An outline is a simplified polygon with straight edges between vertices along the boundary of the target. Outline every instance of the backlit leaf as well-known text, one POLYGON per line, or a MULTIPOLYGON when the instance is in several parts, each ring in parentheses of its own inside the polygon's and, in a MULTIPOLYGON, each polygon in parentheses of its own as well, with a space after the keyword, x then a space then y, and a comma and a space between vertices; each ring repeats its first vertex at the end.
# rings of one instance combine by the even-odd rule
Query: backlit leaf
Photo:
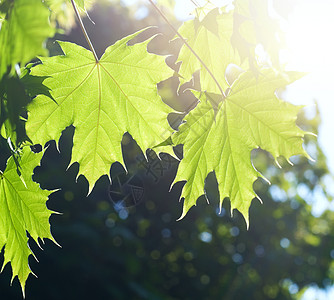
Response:
MULTIPOLYGON (((179 32, 186 40, 188 44, 195 52, 210 70, 224 91, 229 86, 225 79, 225 72, 228 65, 232 63, 239 65, 240 59, 237 53, 233 48, 230 41, 233 31, 233 18, 232 13, 224 13, 220 14, 218 9, 213 9, 201 21, 197 18, 186 22, 180 27, 179 32)), ((215 82, 212 77, 204 66, 185 44, 183 45, 177 60, 182 62, 180 68, 179 73, 182 77, 180 79, 180 85, 190 80, 195 72, 200 70, 200 76, 201 90, 216 93, 220 93, 220 89, 215 82)))
POLYGON ((46 6, 39 0, 14 0, 7 14, 6 19, 2 21, 0 31, 0 79, 7 70, 8 67, 12 68, 15 64, 19 63, 23 66, 37 55, 45 55, 47 52, 44 47, 44 43, 47 38, 53 36, 55 31, 50 27, 49 20, 49 12, 46 6))
POLYGON ((61 42, 61 46, 65 55, 42 59, 42 64, 32 69, 32 76, 50 76, 43 83, 51 90, 51 94, 55 102, 43 95, 37 97, 28 108, 29 114, 27 125, 27 133, 34 143, 44 144, 51 139, 58 141, 62 131, 68 126, 75 125, 74 143, 71 163, 76 162, 80 164, 79 173, 84 175, 89 182, 89 191, 93 188, 96 181, 104 174, 109 174, 110 165, 116 161, 123 162, 121 146, 122 137, 127 131, 131 134, 143 151, 164 141, 170 134, 170 128, 167 121, 167 116, 171 109, 163 103, 157 93, 157 83, 171 76, 174 72, 165 64, 164 57, 151 54, 147 52, 147 45, 150 40, 128 47, 127 42, 139 34, 135 33, 119 41, 108 48, 98 63, 95 61, 92 52, 74 44, 61 42))
POLYGON ((261 72, 257 78, 252 72, 244 72, 233 84, 230 92, 225 99, 218 96, 214 97, 207 93, 197 93, 201 101, 197 106, 186 118, 186 123, 182 125, 173 138, 174 144, 184 144, 184 157, 181 162, 174 182, 179 181, 187 181, 183 189, 182 195, 185 199, 182 217, 186 214, 189 209, 196 204, 198 197, 204 194, 204 182, 208 174, 214 170, 218 183, 221 205, 225 197, 229 197, 231 202, 231 210, 238 209, 243 215, 248 226, 248 212, 252 199, 257 197, 253 189, 253 184, 256 179, 262 176, 255 169, 251 161, 251 151, 259 147, 271 153, 276 160, 280 155, 288 159, 292 156, 300 154, 308 157, 302 146, 304 133, 295 123, 297 114, 300 108, 278 99, 275 94, 275 90, 284 87, 301 76, 297 73, 289 73, 289 79, 281 75, 276 75, 273 71, 268 69, 261 72), (216 103, 215 108, 212 103, 216 103))
POLYGON ((279 52, 282 47, 282 44, 284 39, 277 20, 274 19, 269 16, 268 0, 237 0, 233 3, 235 7, 233 19, 234 19, 233 33, 231 40, 232 44, 243 60, 244 59, 248 59, 252 67, 257 65, 255 49, 258 44, 262 45, 266 51, 270 54, 271 62, 276 68, 279 68, 279 52))
POLYGON ((46 204, 50 191, 41 190, 38 184, 32 180, 32 176, 34 168, 39 165, 43 152, 36 154, 30 151, 29 147, 25 147, 20 159, 21 173, 21 179, 17 171, 17 166, 12 156, 8 161, 6 170, 0 174, 0 249, 4 248, 4 259, 3 268, 9 262, 11 262, 12 270, 12 281, 17 275, 21 284, 23 292, 27 278, 31 271, 28 262, 29 255, 33 254, 28 245, 28 238, 26 232, 38 243, 38 239, 48 238, 54 241, 50 231, 49 218, 52 212, 46 208, 46 204))

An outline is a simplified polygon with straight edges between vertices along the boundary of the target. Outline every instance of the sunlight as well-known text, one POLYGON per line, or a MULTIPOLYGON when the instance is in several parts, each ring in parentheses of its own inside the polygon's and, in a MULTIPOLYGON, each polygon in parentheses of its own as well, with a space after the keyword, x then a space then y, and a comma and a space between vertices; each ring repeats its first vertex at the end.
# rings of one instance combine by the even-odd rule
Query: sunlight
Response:
POLYGON ((286 70, 308 71, 308 75, 288 87, 287 94, 287 100, 296 104, 301 104, 309 106, 313 105, 315 99, 318 103, 322 120, 318 140, 326 155, 330 170, 334 173, 334 143, 332 139, 332 131, 334 127, 334 120, 332 114, 334 110, 334 96, 333 77, 332 73, 334 68, 334 20, 332 15, 334 11, 334 2, 331 0, 321 0, 317 1, 309 0, 295 0, 296 6, 293 12, 289 16, 288 22, 284 23, 284 29, 286 33, 286 38, 287 50, 282 52, 282 62, 286 63, 286 70))
MULTIPOLYGON (((334 11, 334 2, 330 0, 310 1, 312 0, 297 0, 297 5, 293 13, 289 17, 289 21, 285 24, 287 51, 283 52, 282 58, 286 65, 287 69, 294 70, 305 71, 310 74, 288 87, 287 94, 288 100, 297 104, 304 104, 311 105, 314 99, 318 102, 322 121, 320 128, 318 139, 319 143, 327 157, 329 169, 334 173, 334 143, 332 137, 334 125, 334 120, 332 114, 334 110, 334 98, 333 77, 332 73, 334 68, 334 20, 332 15, 334 11)), ((329 287, 325 289, 321 289, 316 286, 311 286, 305 290, 301 298, 302 300, 321 299, 333 299, 334 287, 329 287)), ((315 192, 312 213, 318 215, 328 208, 333 209, 333 205, 325 198, 323 194, 315 192)), ((328 177, 330 182, 324 184, 329 188, 332 184, 332 179, 328 177)))
POLYGON ((329 75, 332 71, 330 67, 334 65, 334 39, 332 30, 334 29, 334 20, 332 15, 334 11, 334 5, 333 1, 323 0, 321 1, 299 0, 294 12, 289 17, 288 23, 284 25, 286 32, 286 40, 289 51, 287 58, 288 67, 291 68, 308 72, 317 72, 321 71, 322 75, 329 75))
MULTIPOLYGON (((191 13, 193 13, 194 9, 197 7, 203 6, 209 2, 206 0, 177 0, 179 1, 175 1, 175 14, 176 18, 183 21, 192 18, 191 13)), ((214 6, 220 7, 231 3, 233 1, 231 0, 211 0, 210 3, 214 6)))

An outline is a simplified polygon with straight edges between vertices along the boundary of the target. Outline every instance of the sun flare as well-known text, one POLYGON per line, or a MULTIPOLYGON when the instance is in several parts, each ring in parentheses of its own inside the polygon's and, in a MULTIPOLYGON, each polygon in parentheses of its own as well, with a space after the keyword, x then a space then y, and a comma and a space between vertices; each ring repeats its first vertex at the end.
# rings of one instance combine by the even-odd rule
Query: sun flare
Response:
POLYGON ((334 1, 330 0, 321 0, 317 1, 307 0, 296 0, 297 4, 294 9, 285 25, 287 50, 283 52, 282 58, 286 64, 286 70, 306 71, 309 74, 288 87, 287 100, 297 104, 307 105, 306 110, 309 106, 314 111, 312 103, 316 100, 319 107, 322 123, 318 137, 318 141, 327 157, 328 164, 331 171, 334 172, 334 145, 332 137, 332 131, 334 127, 334 120, 332 115, 334 110, 334 93, 333 80, 334 58, 334 21, 333 17, 334 7, 334 1))
POLYGON ((333 17, 334 7, 334 2, 328 0, 316 1, 305 0, 298 1, 294 11, 289 17, 288 21, 285 25, 287 49, 287 68, 310 72, 320 72, 324 75, 330 75, 334 66, 334 21, 333 17))

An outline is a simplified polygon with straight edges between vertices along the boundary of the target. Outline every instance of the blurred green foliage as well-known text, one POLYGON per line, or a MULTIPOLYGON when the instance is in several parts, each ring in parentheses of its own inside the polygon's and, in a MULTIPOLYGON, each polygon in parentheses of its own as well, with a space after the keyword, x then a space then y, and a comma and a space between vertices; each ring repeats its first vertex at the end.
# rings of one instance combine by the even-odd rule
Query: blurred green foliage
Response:
MULTIPOLYGON (((285 172, 275 167, 270 168, 271 187, 262 181, 256 182, 255 187, 264 204, 254 200, 250 213, 250 230, 246 230, 242 216, 236 211, 231 219, 229 212, 229 202, 225 201, 222 212, 217 211, 203 199, 189 213, 183 221, 175 222, 181 211, 181 205, 178 201, 181 184, 168 191, 177 167, 177 161, 173 159, 169 161, 165 158, 161 161, 151 152, 149 162, 143 164, 144 158, 134 141, 128 135, 124 140, 123 148, 128 169, 127 175, 117 163, 112 168, 113 184, 110 188, 107 178, 100 179, 95 190, 87 198, 88 184, 82 176, 75 182, 78 166, 74 165, 65 171, 70 158, 72 128, 68 128, 60 141, 60 154, 53 143, 51 143, 34 177, 44 188, 61 190, 51 195, 48 206, 64 215, 52 216, 53 234, 63 248, 58 248, 50 242, 45 243, 45 251, 40 251, 36 245, 31 246, 40 259, 38 264, 31 258, 31 265, 39 279, 29 278, 27 286, 27 299, 205 299, 292 299, 294 293, 312 283, 324 288, 332 283, 333 277, 332 259, 334 255, 333 212, 328 210, 320 217, 312 216, 311 207, 298 191, 300 185, 312 186, 320 185, 327 172, 321 151, 317 147, 318 162, 314 164, 302 158, 294 167, 284 166, 285 172), (116 188, 118 178, 124 177, 128 179, 134 175, 139 176, 144 190, 143 197, 137 206, 125 207, 115 204, 110 197, 110 191, 116 188), (287 193, 286 199, 281 195, 287 193)), ((6 266, 0 282, 2 293, 8 293, 7 299, 21 299, 17 282, 14 289, 8 286, 10 271, 6 266)), ((209 200, 218 207, 217 187, 212 175, 206 184, 209 200)), ((260 169, 262 164, 272 164, 273 160, 264 152, 255 153, 255 165, 260 169)), ((314 145, 314 138, 306 145, 314 145)))

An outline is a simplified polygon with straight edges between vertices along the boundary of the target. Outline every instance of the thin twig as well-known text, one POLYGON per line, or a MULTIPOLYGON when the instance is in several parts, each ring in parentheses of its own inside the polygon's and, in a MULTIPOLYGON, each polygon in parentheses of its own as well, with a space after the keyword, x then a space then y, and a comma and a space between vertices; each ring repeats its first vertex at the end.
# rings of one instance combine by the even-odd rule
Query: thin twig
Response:
POLYGON ((82 20, 76 5, 74 1, 75 0, 71 0, 72 5, 78 20, 82 31, 85 37, 90 49, 92 52, 94 56, 96 62, 97 62, 98 64, 99 60, 96 53, 93 45, 89 37, 85 28, 82 20))
POLYGON ((195 2, 197 1, 191 0, 190 0, 196 7, 201 7, 195 2))
POLYGON ((225 94, 223 90, 215 77, 211 71, 208 67, 193 49, 182 36, 174 27, 163 13, 156 5, 152 0, 148 0, 161 16, 174 32, 183 42, 189 49, 202 65, 205 68, 216 84, 220 92, 225 99, 225 94))

